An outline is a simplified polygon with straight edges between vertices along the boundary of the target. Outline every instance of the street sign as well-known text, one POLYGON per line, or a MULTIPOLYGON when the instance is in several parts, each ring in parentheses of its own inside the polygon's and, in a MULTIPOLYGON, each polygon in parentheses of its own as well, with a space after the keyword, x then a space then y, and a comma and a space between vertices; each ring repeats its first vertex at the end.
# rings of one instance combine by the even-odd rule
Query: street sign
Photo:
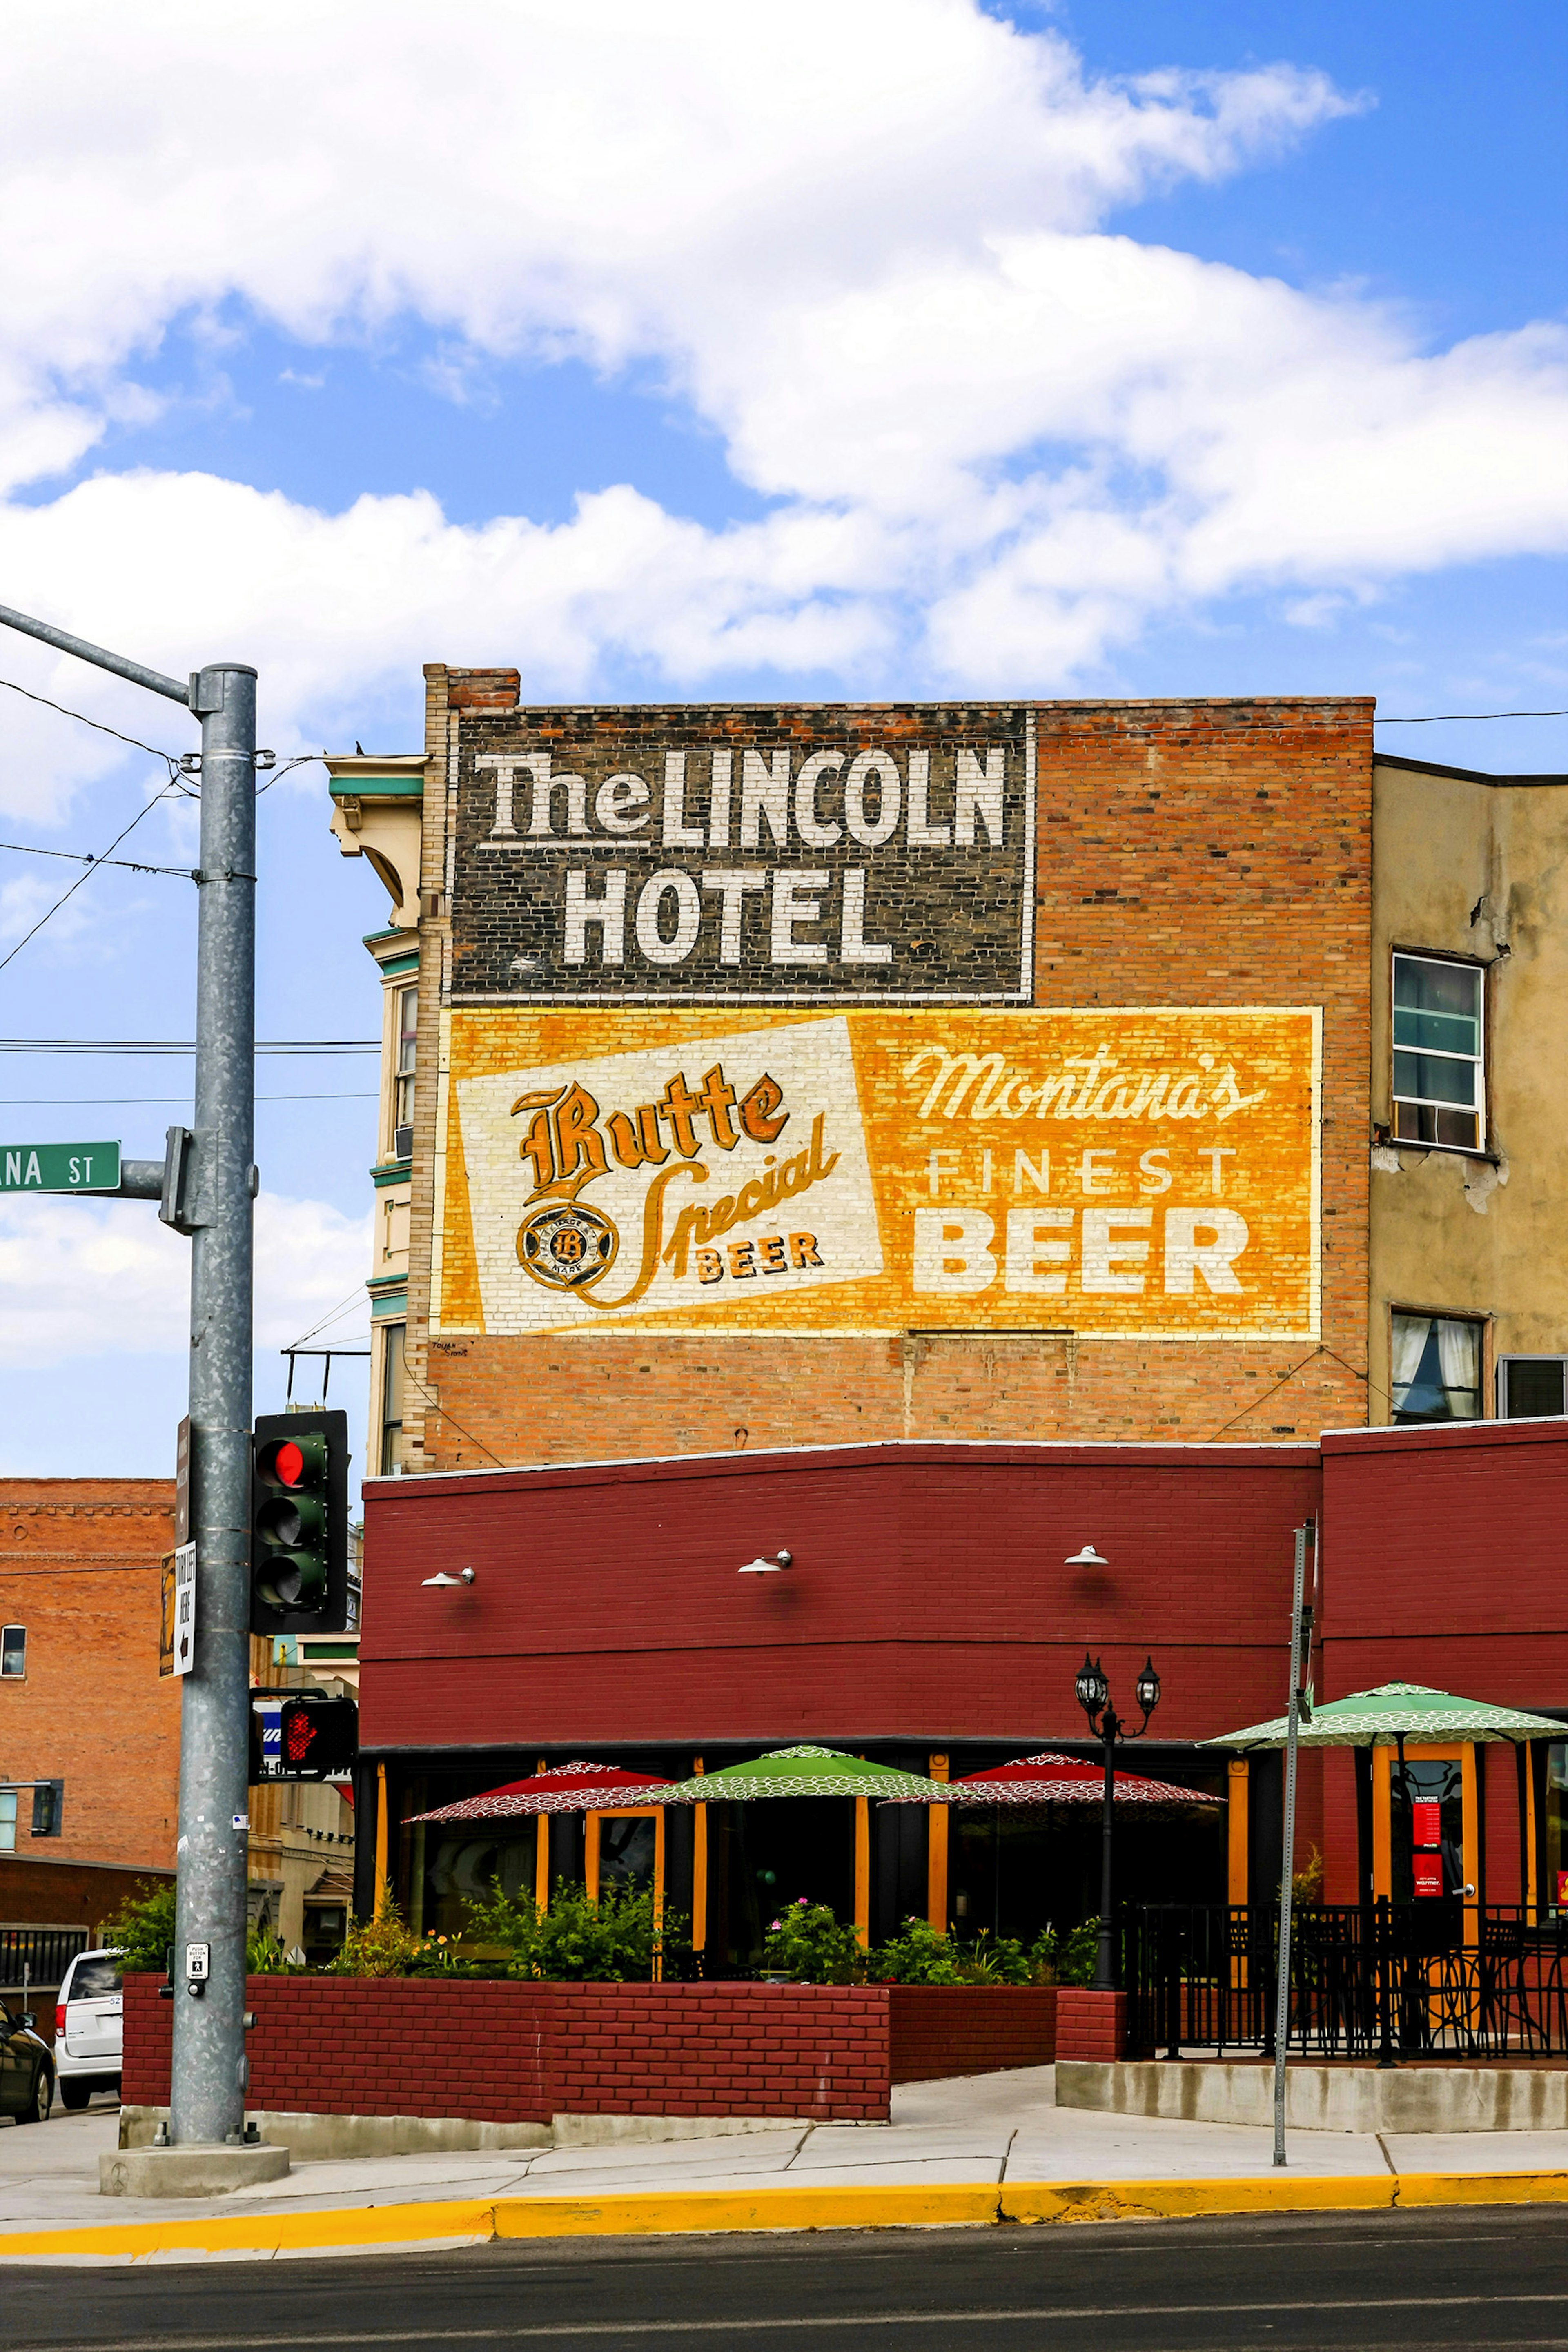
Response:
POLYGON ((0 1192, 115 1192, 121 1183, 121 1145, 118 1140, 79 1143, 30 1144, 0 1143, 0 1192))
POLYGON ((162 1622, 159 1670, 161 1676, 185 1675, 194 1665, 194 1637, 195 1626, 196 1544, 188 1541, 163 1557, 162 1563, 162 1622))

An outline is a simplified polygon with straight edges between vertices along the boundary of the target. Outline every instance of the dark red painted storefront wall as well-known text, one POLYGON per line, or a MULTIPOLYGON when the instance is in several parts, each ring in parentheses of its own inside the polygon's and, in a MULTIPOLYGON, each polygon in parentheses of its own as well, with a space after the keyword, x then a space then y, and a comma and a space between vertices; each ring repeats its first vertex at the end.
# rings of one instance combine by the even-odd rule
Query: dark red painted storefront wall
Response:
POLYGON ((919 1444, 368 1482, 361 1733, 365 1749, 849 1738, 1082 1738, 1072 1680, 1087 1646, 1101 1655, 1120 1697, 1152 1650, 1164 1681, 1157 1729, 1167 1739, 1203 1738, 1279 1707, 1293 1528, 1318 1507, 1316 1448, 1004 1446, 919 1444), (784 1547, 795 1564, 777 1577, 740 1577, 741 1563, 784 1547), (1108 1559, 1103 1570, 1063 1566, 1088 1541, 1108 1559), (473 1566, 471 1587, 429 1588, 423 1579, 473 1566))
MULTIPOLYGON (((1322 1443, 1325 1634, 1319 1686, 1331 1697, 1398 1678, 1527 1709, 1568 1707, 1568 1431, 1561 1420, 1325 1434, 1322 1443)), ((1496 1904, 1520 1900, 1519 1801, 1514 1752, 1497 1743, 1483 1751, 1486 1899, 1496 1904)), ((1353 1772, 1349 1754, 1323 1758, 1328 1899, 1354 1901, 1357 1845, 1353 1772)))

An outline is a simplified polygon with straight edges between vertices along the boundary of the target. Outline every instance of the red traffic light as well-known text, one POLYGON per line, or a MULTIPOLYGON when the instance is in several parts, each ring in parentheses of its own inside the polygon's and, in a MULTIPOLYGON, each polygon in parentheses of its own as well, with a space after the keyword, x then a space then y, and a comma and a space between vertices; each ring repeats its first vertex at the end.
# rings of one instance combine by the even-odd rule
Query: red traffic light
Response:
POLYGON ((268 1465, 269 1475, 286 1486, 298 1486, 304 1473, 304 1455, 299 1445, 291 1442, 286 1442, 274 1449, 268 1465))

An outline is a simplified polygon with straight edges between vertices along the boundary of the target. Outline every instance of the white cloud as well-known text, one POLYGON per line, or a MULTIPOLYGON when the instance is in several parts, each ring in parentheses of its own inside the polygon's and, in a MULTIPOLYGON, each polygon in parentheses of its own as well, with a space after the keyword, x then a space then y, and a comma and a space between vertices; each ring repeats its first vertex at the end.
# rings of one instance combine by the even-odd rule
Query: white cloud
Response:
MULTIPOLYGON (((0 505, 0 572, 13 599, 174 668, 234 648, 263 665, 268 735, 338 725, 426 659, 521 659, 536 694, 585 694, 611 664, 638 667, 663 690, 698 689, 731 668, 1019 690, 1064 688, 1155 620, 1244 589, 1279 588, 1313 615, 1406 572, 1568 544, 1568 336, 1546 324, 1429 351, 1407 320, 1347 295, 1312 294, 1115 233, 1117 211, 1162 189, 1250 169, 1363 102, 1298 65, 1093 82, 1058 31, 1022 32, 963 0, 805 0, 782 16, 713 0, 599 0, 579 10, 508 0, 435 13, 408 0, 226 12, 170 0, 154 26, 90 0, 62 0, 0 54, 0 95, 10 126, 0 196, 13 231, 0 249, 0 479, 26 483, 88 446, 106 418, 136 415, 136 367, 178 319, 197 317, 215 349, 235 337, 237 304, 324 347, 410 313, 439 341, 431 367, 454 398, 488 393, 495 362, 521 355, 654 371, 721 438, 733 474, 776 502, 764 520, 715 530, 678 517, 628 484, 584 499, 570 521, 450 523, 428 496, 361 497, 331 515, 206 474, 107 474, 43 503, 0 505), (205 138, 191 96, 218 78, 224 135, 205 138)), ((129 691, 62 672, 89 708, 127 711, 129 691)), ((0 794, 26 806, 25 763, 0 755, 0 794)))
MULTIPOLYGON (((10 1372, 100 1356, 185 1353, 189 1344, 190 1244, 160 1222, 152 1203, 0 1197, 0 1300, 4 1301, 5 1361, 10 1372)), ((262 1192, 256 1212, 256 1346, 271 1351, 298 1339, 362 1284, 371 1258, 371 1215, 352 1219, 319 1201, 294 1201, 262 1192)), ((333 1338, 342 1338, 346 1325, 333 1327, 333 1338)))

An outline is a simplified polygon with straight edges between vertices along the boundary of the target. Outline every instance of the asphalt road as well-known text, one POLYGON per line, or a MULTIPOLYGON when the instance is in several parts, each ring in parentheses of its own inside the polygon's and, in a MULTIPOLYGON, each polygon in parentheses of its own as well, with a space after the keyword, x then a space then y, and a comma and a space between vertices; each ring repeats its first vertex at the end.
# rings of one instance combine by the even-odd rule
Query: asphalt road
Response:
POLYGON ((646 2352, 689 2345, 702 2352, 772 2352, 772 2347, 884 2352, 1298 2352, 1298 2347, 1563 2347, 1568 2352, 1568 2207, 1194 2222, 503 2245, 436 2255, 157 2265, 150 2269, 6 2268, 0 2282, 5 2352, 300 2352, 386 2345, 442 2352, 509 2346, 646 2352))

